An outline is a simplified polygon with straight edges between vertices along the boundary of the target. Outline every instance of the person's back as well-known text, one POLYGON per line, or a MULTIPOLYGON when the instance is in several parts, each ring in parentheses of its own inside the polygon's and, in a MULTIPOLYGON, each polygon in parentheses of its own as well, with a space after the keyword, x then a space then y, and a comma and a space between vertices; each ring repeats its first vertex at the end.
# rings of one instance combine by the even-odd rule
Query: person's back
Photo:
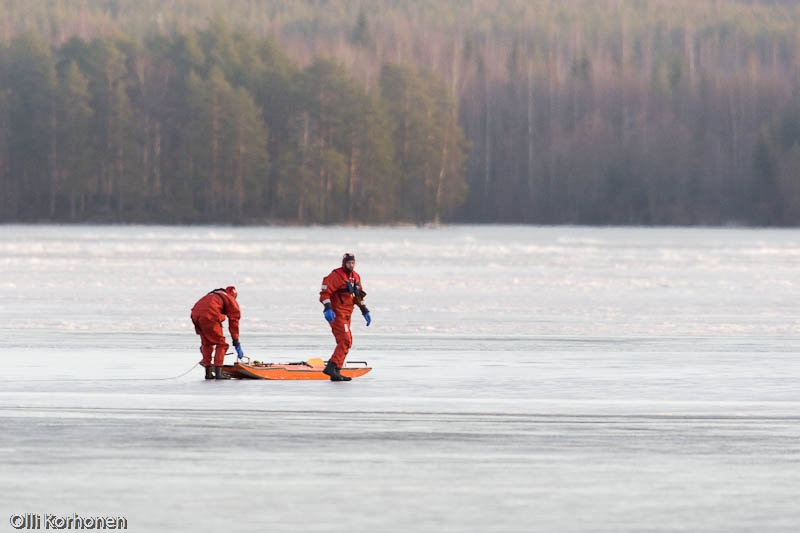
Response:
POLYGON ((228 311, 238 310, 238 305, 235 299, 231 298, 223 289, 215 289, 199 299, 193 307, 191 315, 193 319, 198 318, 204 318, 212 320, 223 321, 228 314, 228 311))

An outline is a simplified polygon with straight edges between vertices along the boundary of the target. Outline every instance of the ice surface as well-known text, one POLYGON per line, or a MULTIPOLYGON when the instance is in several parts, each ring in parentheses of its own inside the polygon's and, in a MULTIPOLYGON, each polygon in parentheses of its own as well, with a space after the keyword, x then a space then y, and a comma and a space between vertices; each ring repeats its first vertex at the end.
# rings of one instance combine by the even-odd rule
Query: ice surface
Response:
POLYGON ((231 228, 0 226, 0 322, 5 378, 0 387, 0 518, 27 512, 127 516, 132 531, 800 531, 800 318, 797 311, 800 258, 800 230, 483 227, 403 228, 231 228), (307 382, 202 381, 189 307, 209 289, 236 284, 244 314, 241 338, 246 354, 260 360, 293 361, 329 355, 333 342, 317 301, 319 283, 347 250, 356 253, 374 323, 368 328, 355 316, 352 360, 368 360, 375 370, 351 383, 307 382))

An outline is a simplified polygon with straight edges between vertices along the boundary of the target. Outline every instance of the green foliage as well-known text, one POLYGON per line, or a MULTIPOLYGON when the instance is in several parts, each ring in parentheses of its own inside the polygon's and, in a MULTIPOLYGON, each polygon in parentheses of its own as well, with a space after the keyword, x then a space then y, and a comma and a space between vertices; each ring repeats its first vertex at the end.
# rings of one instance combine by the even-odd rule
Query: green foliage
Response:
POLYGON ((382 97, 392 123, 392 132, 400 171, 399 200, 400 215, 403 219, 418 223, 438 220, 464 199, 466 189, 462 169, 464 146, 463 136, 455 120, 454 105, 446 89, 434 73, 406 65, 386 64, 382 70, 380 84, 382 97))
POLYGON ((53 2, 49 0, 3 0, 0 13, 0 220, 89 220, 183 222, 431 223, 439 220, 556 223, 708 223, 800 224, 796 169, 799 121, 793 94, 798 84, 800 3, 765 0, 440 0, 380 0, 354 3, 350 0, 115 0, 111 2, 53 2))
MULTIPOLYGON (((6 193, 1 217, 12 221, 24 219, 244 223, 272 220, 321 223, 393 222, 402 210, 397 205, 398 164, 391 136, 392 120, 405 120, 401 113, 390 117, 378 92, 369 93, 339 62, 320 58, 301 71, 274 41, 256 39, 246 32, 233 32, 223 19, 214 19, 208 29, 176 34, 170 37, 150 36, 139 46, 124 38, 101 37, 88 42, 74 37, 54 52, 34 34, 23 34, 2 50, 0 100, 0 149, 11 156, 7 167, 0 167, 0 184, 6 193)), ((452 101, 427 95, 426 121, 454 114, 452 101)), ((431 209, 414 219, 424 223, 439 215, 431 209)), ((441 90, 442 85, 429 73, 426 83, 441 90)), ((407 157, 406 166, 417 164, 407 157)))
POLYGON ((52 127, 55 117, 56 73, 52 54, 44 41, 34 34, 24 34, 12 40, 7 54, 6 71, 0 78, 6 80, 5 87, 8 115, 8 153, 7 174, 4 179, 9 189, 9 194, 17 201, 9 206, 10 216, 29 220, 43 217, 49 209, 48 197, 54 185, 52 180, 54 159, 54 132, 52 127))
POLYGON ((754 150, 752 180, 749 184, 748 192, 751 197, 751 217, 760 224, 800 225, 800 174, 798 164, 800 164, 800 98, 795 97, 763 131, 754 150))
POLYGON ((57 134, 59 153, 59 164, 55 171, 58 182, 57 194, 61 205, 54 207, 49 217, 65 217, 70 221, 77 221, 85 208, 86 198, 90 191, 90 177, 92 173, 91 160, 85 153, 86 149, 91 146, 91 123, 94 112, 91 106, 91 97, 88 78, 80 69, 77 62, 73 60, 67 63, 60 78, 60 89, 58 93, 58 105, 57 134), (55 207, 69 210, 66 215, 60 211, 56 211, 55 207))

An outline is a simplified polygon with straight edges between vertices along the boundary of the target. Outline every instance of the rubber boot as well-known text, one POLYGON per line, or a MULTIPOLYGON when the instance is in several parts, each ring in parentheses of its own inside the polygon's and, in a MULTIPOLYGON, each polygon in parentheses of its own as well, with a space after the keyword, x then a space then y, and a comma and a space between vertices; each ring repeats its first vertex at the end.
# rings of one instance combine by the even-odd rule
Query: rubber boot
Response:
POLYGON ((342 376, 337 366, 332 361, 328 361, 328 362, 323 372, 324 373, 329 376, 331 381, 350 381, 351 379, 350 377, 342 376))
POLYGON ((326 365, 323 371, 323 373, 329 376, 332 382, 333 381, 337 381, 336 377, 335 379, 336 373, 336 369, 335 364, 331 361, 329 360, 326 365))
POLYGON ((205 369, 205 379, 215 379, 215 378, 212 366, 206 366, 205 369))
POLYGON ((217 366, 215 367, 216 379, 219 380, 227 380, 231 379, 229 375, 224 374, 222 370, 222 366, 217 366))

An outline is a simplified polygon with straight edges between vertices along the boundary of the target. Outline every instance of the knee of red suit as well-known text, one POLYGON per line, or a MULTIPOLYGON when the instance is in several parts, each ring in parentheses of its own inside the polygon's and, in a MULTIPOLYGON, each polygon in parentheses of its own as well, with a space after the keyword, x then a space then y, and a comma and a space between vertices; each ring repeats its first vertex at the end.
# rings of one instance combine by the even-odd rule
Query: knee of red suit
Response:
POLYGON ((337 346, 346 349, 348 349, 352 347, 352 339, 350 338, 337 338, 337 346))

